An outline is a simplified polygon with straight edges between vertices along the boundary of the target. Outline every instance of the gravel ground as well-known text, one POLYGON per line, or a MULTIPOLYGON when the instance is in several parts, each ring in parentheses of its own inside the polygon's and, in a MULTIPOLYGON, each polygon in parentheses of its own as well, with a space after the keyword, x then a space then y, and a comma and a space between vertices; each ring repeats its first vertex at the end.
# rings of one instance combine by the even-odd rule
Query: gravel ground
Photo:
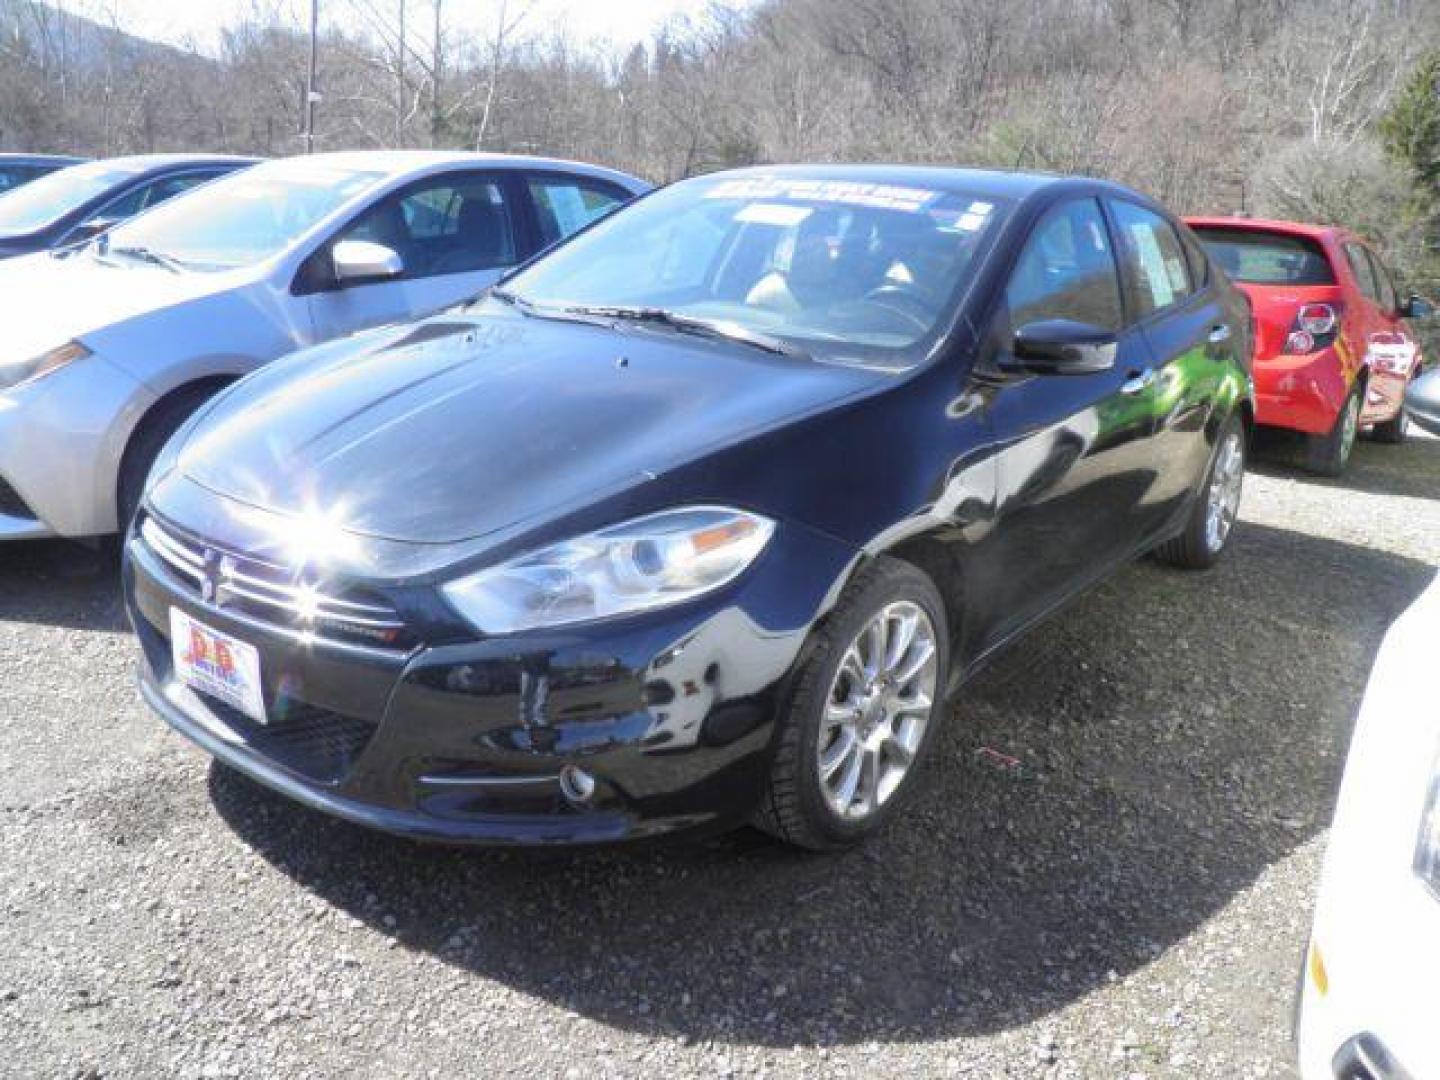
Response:
POLYGON ((839 857, 797 856, 748 831, 700 845, 584 853, 460 852, 412 846, 311 815, 212 765, 145 712, 132 687, 133 652, 110 576, 76 548, 43 543, 0 552, 0 1075, 7 1077, 171 1077, 857 1075, 1016 1077, 1277 1077, 1289 1075, 1288 1012, 1347 733, 1381 634, 1440 565, 1440 440, 1415 440, 1401 449, 1364 444, 1346 481, 1326 484, 1271 463, 1250 480, 1235 550, 1212 574, 1182 574, 1142 562, 1081 599, 999 660, 961 696, 911 819, 869 848, 839 857))

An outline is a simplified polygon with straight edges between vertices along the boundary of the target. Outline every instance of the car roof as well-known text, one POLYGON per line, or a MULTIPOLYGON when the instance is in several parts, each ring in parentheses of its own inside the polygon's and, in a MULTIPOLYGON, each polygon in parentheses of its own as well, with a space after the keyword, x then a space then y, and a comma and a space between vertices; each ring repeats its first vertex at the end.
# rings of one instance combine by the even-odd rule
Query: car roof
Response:
POLYGON ((1308 238, 1316 240, 1354 235, 1349 230, 1336 226, 1281 220, 1234 216, 1186 216, 1184 220, 1191 228, 1221 228, 1261 232, 1267 232, 1308 238))
POLYGON ((1028 171, 946 166, 883 164, 843 164, 797 165, 751 166, 710 175, 764 177, 768 176, 870 183, 885 183, 944 189, 962 189, 965 193, 1020 201, 1041 193, 1069 189, 1106 192, 1138 199, 1148 203, 1154 201, 1141 193, 1114 182, 1092 178, 1028 171))
POLYGON ((470 166, 502 169, 559 170, 615 181, 634 191, 648 189, 651 185, 644 180, 611 168, 585 163, 549 157, 466 151, 412 150, 359 150, 326 152, 286 160, 304 160, 320 165, 362 171, 380 171, 392 177, 412 172, 422 172, 453 166, 470 166))
POLYGON ((0 165, 9 164, 63 165, 84 163, 90 159, 69 155, 49 154, 11 153, 0 153, 0 165))

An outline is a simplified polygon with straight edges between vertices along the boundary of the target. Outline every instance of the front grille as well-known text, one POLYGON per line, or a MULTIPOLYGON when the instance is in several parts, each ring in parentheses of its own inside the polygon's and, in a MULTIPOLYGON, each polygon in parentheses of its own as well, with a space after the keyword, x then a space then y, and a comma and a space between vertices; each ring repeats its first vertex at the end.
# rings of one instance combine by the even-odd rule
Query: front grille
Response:
POLYGON ((30 520, 35 520, 35 515, 15 489, 4 480, 0 478, 0 516, 5 516, 30 520))
POLYGON ((238 710, 204 693, 198 693, 206 706, 253 749, 265 757, 316 782, 335 783, 347 776, 375 733, 377 725, 370 721, 325 710, 293 699, 281 698, 272 709, 270 722, 262 726, 238 710))
POLYGON ((231 610, 241 610, 261 621, 317 637, 397 651, 405 650, 413 643, 404 620, 391 602, 369 591, 312 580, 280 564, 209 546, 161 524, 156 518, 147 516, 139 529, 142 541, 154 555, 165 562, 189 591, 206 602, 231 610))

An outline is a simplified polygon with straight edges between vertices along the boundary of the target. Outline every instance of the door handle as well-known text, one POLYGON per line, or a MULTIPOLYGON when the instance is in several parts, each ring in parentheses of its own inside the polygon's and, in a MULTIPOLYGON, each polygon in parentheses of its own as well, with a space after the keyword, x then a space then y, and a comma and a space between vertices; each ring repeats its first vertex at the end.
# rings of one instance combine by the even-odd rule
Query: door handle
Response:
POLYGON ((1140 372, 1131 372, 1120 388, 1120 393, 1128 395, 1136 395, 1146 390, 1154 383, 1156 376, 1153 369, 1148 368, 1140 372))
POLYGON ((1232 333, 1230 326, 1226 324, 1218 324, 1211 328, 1208 337, 1209 344, 1221 344, 1230 340, 1232 333))

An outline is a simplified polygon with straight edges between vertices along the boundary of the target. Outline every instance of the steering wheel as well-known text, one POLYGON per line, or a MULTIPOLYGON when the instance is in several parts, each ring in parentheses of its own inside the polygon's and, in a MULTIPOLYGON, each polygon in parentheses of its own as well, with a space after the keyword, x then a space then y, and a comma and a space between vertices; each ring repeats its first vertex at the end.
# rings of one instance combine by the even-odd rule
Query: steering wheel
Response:
POLYGON ((912 287, 887 282, 864 295, 863 300, 903 317, 921 331, 927 331, 934 321, 935 313, 931 305, 912 287))

